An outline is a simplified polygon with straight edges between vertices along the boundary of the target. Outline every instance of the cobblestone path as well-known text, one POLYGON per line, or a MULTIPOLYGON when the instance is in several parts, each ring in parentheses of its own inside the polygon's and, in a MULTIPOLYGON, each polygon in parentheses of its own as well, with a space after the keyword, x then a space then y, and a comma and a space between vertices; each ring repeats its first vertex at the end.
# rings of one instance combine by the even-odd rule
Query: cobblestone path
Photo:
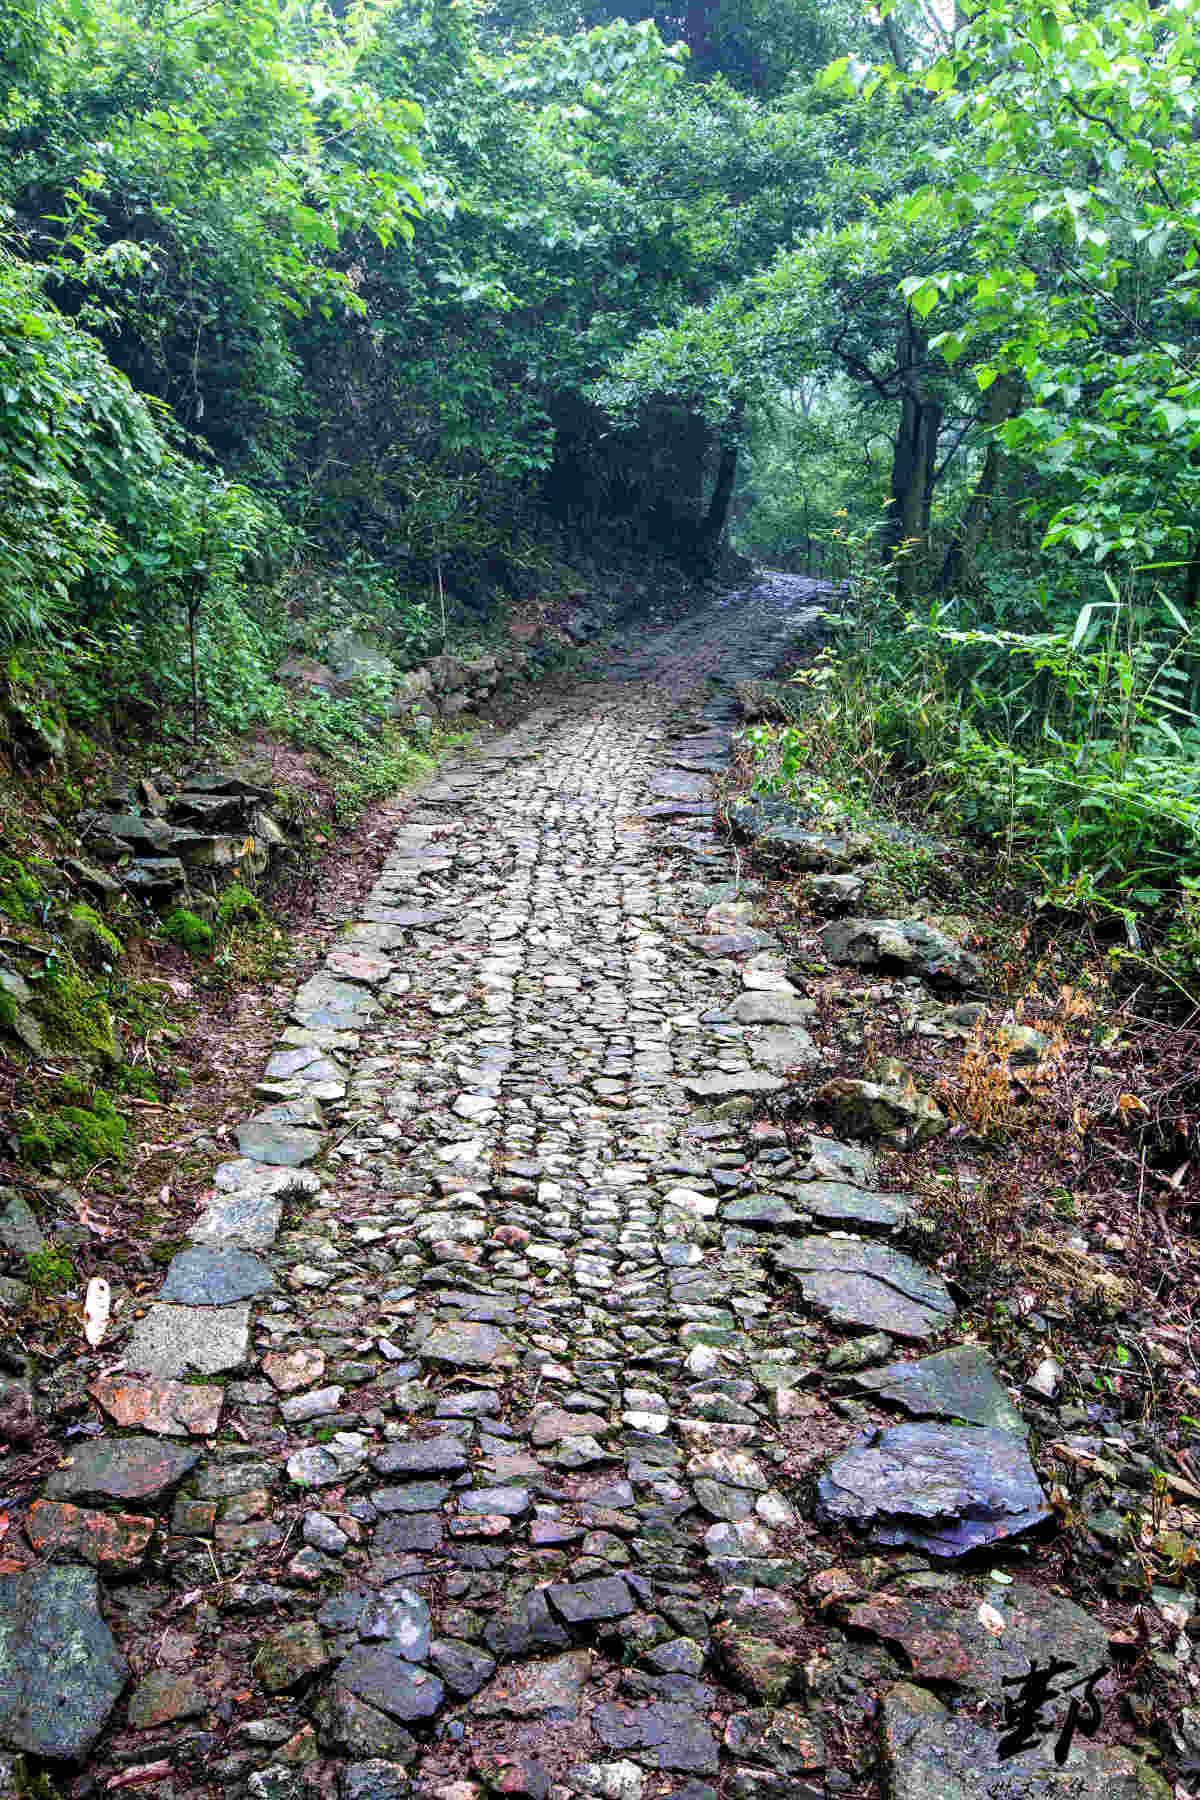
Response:
MULTIPOLYGON (((725 764, 731 706, 721 679, 765 673, 804 624, 813 589, 795 579, 770 583, 644 643, 617 645, 602 679, 533 714, 416 797, 367 907, 304 988, 206 1212, 135 1331, 106 1410, 141 1432, 80 1442, 39 1503, 42 1542, 79 1538, 106 1503, 105 1613, 117 1641, 99 1642, 80 1569, 24 1595, 91 1636, 89 1679, 70 1695, 84 1757, 121 1689, 127 1691, 89 1763, 98 1782, 176 1796, 244 1792, 258 1799, 514 1796, 800 1800, 871 1794, 1151 1794, 1117 1753, 1076 1749, 1061 1779, 1039 1749, 1005 1764, 1026 1786, 981 1785, 996 1739, 901 1677, 915 1669, 939 1690, 980 1603, 969 1599, 962 1632, 922 1637, 921 1603, 958 1579, 936 1571, 963 1519, 984 1543, 1045 1516, 1015 1414, 985 1369, 954 1367, 955 1391, 908 1410, 958 1422, 895 1428, 929 1435, 906 1454, 942 1482, 933 1501, 905 1497, 905 1454, 814 1483, 861 1426, 861 1410, 814 1376, 832 1341, 850 1370, 936 1335, 955 1311, 939 1280, 870 1234, 901 1216, 861 1149, 814 1137, 800 1153, 759 1116, 790 1070, 813 1061, 808 1002, 738 896, 735 851, 710 831, 711 779, 725 764), (835 1530, 881 1489, 909 1521, 908 1548, 843 1567, 835 1530), (889 1572, 912 1578, 866 1637, 830 1622, 889 1572), (121 1566, 157 1513, 162 1543, 154 1576, 120 1585, 121 1566), (841 1327, 888 1325, 850 1356, 841 1327), (878 1693, 889 1687, 879 1774, 878 1693)), ((1087 1639, 1090 1626, 1011 1599, 1016 1647, 1087 1639)), ((49 1706, 34 1665, 21 1703, 28 1746, 49 1706)))

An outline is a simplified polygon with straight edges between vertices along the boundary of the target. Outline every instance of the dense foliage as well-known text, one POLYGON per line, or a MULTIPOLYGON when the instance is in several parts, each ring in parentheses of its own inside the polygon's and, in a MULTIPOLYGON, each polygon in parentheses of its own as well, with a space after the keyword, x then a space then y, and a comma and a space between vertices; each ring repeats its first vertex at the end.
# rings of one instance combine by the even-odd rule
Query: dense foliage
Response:
POLYGON ((189 620, 209 706, 234 725, 272 711, 271 673, 316 585, 415 653, 437 637, 430 596, 462 611, 535 589, 552 559, 619 542, 709 569, 729 527, 747 553, 786 566, 849 569, 868 631, 858 646, 875 743, 902 768, 933 770, 963 816, 1045 870, 1046 891, 1101 897, 1127 911, 1200 876, 1200 670, 1191 644, 1199 592, 1200 386, 1195 351, 1199 174, 1196 5, 991 0, 954 17, 907 0, 868 13, 801 0, 618 8, 609 0, 363 0, 330 10, 315 0, 165 0, 134 10, 103 0, 15 0, 0 11, 0 636, 50 656, 75 714, 186 702, 189 620))

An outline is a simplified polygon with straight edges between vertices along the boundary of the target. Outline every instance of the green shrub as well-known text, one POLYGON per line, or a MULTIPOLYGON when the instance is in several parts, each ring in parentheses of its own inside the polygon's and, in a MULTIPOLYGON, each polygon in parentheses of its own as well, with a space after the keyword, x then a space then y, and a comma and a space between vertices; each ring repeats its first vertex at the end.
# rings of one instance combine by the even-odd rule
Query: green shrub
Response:
POLYGON ((162 930, 168 938, 193 956, 206 956, 211 954, 214 941, 214 928, 193 912, 183 907, 175 907, 162 918, 162 930))
POLYGON ((74 1266, 68 1257, 54 1243, 49 1243, 39 1251, 27 1254, 25 1276, 30 1286, 42 1295, 69 1290, 74 1285, 76 1278, 74 1266))
POLYGON ((226 934, 237 926, 261 922, 264 918, 264 911, 256 896, 241 883, 233 883, 220 897, 217 908, 217 927, 221 933, 226 934))

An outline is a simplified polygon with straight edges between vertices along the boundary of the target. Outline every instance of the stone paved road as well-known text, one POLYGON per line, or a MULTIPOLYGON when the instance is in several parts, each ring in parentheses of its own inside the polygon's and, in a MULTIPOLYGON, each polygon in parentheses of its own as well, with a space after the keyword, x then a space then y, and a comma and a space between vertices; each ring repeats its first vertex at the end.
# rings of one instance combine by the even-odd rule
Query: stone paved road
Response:
POLYGON ((0 1694, 0 1731, 18 1747, 74 1751, 109 1786, 128 1773, 146 1792, 387 1800, 411 1789, 441 1800, 506 1795, 820 1800, 835 1795, 1152 1794, 1121 1753, 1076 1746, 1061 1772, 1036 1748, 999 1765, 985 1719, 945 1711, 947 1684, 986 1704, 1029 1649, 1060 1643, 1103 1661, 1104 1629, 1031 1587, 982 1588, 968 1604, 944 1560, 1036 1525, 1046 1513, 1014 1410, 980 1353, 960 1348, 871 1374, 872 1391, 922 1419, 858 1444, 862 1408, 816 1374, 832 1338, 844 1372, 929 1349, 955 1316, 943 1284, 871 1231, 903 1222, 904 1200, 876 1195, 866 1152, 815 1137, 799 1153, 763 1118, 764 1102, 813 1059, 808 1002, 737 888, 735 852, 710 830, 712 779, 727 757, 731 679, 766 673, 808 621, 812 586, 779 577, 643 643, 617 645, 601 680, 542 710, 438 778, 410 810, 367 907, 304 988, 209 1208, 135 1331, 120 1371, 93 1386, 110 1429, 74 1449, 27 1528, 48 1555, 100 1563, 110 1639, 87 1571, 0 1578, 0 1636, 41 1607, 83 1671, 61 1681, 36 1664, 0 1694), (837 1533, 847 1523, 899 1548, 846 1569, 837 1533), (1008 1610, 1002 1645, 976 1623, 987 1598, 1008 1610), (156 1566, 141 1562, 157 1517, 156 1566))

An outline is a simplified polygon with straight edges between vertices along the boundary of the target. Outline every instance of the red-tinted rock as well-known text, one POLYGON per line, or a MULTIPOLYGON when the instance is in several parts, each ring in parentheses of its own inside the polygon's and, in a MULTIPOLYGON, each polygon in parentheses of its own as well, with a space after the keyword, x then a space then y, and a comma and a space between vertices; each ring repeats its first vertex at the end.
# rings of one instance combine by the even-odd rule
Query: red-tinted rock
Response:
POLYGON ((175 1381, 123 1381, 107 1375, 90 1384, 89 1391, 99 1404, 120 1426, 141 1428, 157 1435, 210 1435, 217 1432, 224 1392, 218 1386, 195 1386, 175 1381))
POLYGON ((25 1522, 26 1534, 35 1550, 47 1558, 66 1557, 83 1560, 96 1567, 118 1572, 131 1572, 137 1569, 144 1558, 155 1524, 154 1519, 133 1514, 106 1514, 46 1500, 33 1503, 25 1522))

